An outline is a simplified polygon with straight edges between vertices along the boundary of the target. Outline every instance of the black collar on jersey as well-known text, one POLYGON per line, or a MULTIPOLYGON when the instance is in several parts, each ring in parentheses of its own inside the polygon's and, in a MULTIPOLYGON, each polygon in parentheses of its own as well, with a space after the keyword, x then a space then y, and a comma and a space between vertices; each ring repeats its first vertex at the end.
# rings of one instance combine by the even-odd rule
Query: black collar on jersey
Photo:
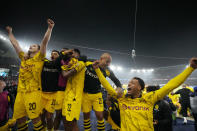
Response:
MULTIPOLYGON (((130 95, 127 93, 125 96, 125 97, 133 99, 136 99, 134 98, 130 95)), ((139 94, 141 95, 137 98, 141 98, 142 97, 142 93, 139 94)))

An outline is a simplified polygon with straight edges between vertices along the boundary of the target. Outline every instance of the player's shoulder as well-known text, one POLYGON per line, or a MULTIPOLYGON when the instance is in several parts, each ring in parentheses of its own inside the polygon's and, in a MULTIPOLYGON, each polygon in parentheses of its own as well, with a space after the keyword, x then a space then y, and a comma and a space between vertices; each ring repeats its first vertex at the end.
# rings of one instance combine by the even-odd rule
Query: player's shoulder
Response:
POLYGON ((112 74, 113 72, 108 66, 105 70, 105 71, 108 77, 109 75, 110 77, 111 72, 112 74))
POLYGON ((84 63, 86 64, 84 65, 88 66, 93 64, 93 62, 89 61, 88 61, 84 63))
POLYGON ((151 100, 151 98, 155 95, 155 91, 153 91, 146 93, 142 94, 142 98, 146 99, 147 100, 151 100))
POLYGON ((51 61, 46 58, 44 58, 44 62, 49 62, 51 61))

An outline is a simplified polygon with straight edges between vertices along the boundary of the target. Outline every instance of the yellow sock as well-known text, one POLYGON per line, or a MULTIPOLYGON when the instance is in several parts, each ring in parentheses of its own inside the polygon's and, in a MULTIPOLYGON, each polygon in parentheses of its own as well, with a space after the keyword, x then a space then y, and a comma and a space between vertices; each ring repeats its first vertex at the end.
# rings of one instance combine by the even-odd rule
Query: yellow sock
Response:
POLYGON ((17 130, 20 131, 28 131, 28 126, 26 121, 25 123, 17 124, 17 130))
POLYGON ((98 131, 105 131, 105 126, 104 119, 100 121, 98 119, 97 122, 97 127, 98 131))
POLYGON ((84 120, 84 131, 91 131, 91 126, 90 119, 86 119, 88 120, 84 120))
POLYGON ((43 125, 41 120, 35 124, 34 125, 34 131, 44 131, 45 129, 43 125))

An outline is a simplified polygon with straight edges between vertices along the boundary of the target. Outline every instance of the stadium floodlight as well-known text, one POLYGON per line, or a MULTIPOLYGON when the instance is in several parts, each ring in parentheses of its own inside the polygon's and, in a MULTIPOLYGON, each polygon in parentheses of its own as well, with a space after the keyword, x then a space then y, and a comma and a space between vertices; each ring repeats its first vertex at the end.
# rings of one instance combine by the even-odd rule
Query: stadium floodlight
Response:
POLYGON ((31 42, 24 40, 20 40, 18 41, 22 49, 26 52, 29 50, 30 44, 29 43, 31 42))
POLYGON ((110 65, 110 69, 114 71, 116 68, 114 65, 110 65))
POLYGON ((23 47, 24 51, 28 51, 29 49, 29 47, 25 45, 23 47))
POLYGON ((155 71, 153 70, 155 69, 150 69, 151 72, 155 71))
POLYGON ((0 35, 0 38, 5 41, 6 39, 7 41, 6 37, 5 37, 2 35, 0 35))
POLYGON ((155 70, 153 69, 131 69, 130 72, 145 73, 152 72, 155 70))
POLYGON ((133 72, 137 71, 134 69, 129 70, 132 72, 133 72))
POLYGON ((120 66, 118 66, 117 69, 118 71, 122 71, 122 67, 120 66))
POLYGON ((147 72, 151 72, 151 69, 147 69, 147 72))

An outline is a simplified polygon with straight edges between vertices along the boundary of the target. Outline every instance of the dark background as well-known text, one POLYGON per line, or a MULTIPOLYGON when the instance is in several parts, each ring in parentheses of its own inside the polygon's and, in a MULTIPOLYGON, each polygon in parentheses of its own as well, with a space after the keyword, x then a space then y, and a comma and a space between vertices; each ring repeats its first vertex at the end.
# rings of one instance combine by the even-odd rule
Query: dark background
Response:
POLYGON ((60 0, 56 1, 10 1, 5 4, 1 4, 1 12, 0 25, 1 31, 4 31, 5 26, 9 25, 13 27, 13 31, 17 39, 21 40, 30 41, 29 44, 38 43, 40 42, 47 28, 46 19, 50 18, 54 20, 56 24, 54 28, 51 41, 49 44, 49 51, 52 49, 59 49, 63 47, 78 48, 82 50, 82 53, 92 58, 98 58, 103 51, 94 50, 96 49, 107 50, 112 51, 113 63, 121 65, 125 67, 143 67, 147 68, 171 66, 172 65, 186 64, 190 57, 196 56, 197 38, 197 19, 196 15, 197 11, 196 5, 194 1, 188 0, 183 2, 176 0, 138 0, 138 9, 136 23, 136 41, 135 48, 137 57, 136 58, 136 63, 134 63, 131 57, 131 51, 134 47, 134 22, 135 16, 136 0, 125 1, 121 0, 60 0), (83 47, 94 48, 92 49, 87 49, 83 47), (162 58, 164 57, 171 57, 169 58, 162 58))

